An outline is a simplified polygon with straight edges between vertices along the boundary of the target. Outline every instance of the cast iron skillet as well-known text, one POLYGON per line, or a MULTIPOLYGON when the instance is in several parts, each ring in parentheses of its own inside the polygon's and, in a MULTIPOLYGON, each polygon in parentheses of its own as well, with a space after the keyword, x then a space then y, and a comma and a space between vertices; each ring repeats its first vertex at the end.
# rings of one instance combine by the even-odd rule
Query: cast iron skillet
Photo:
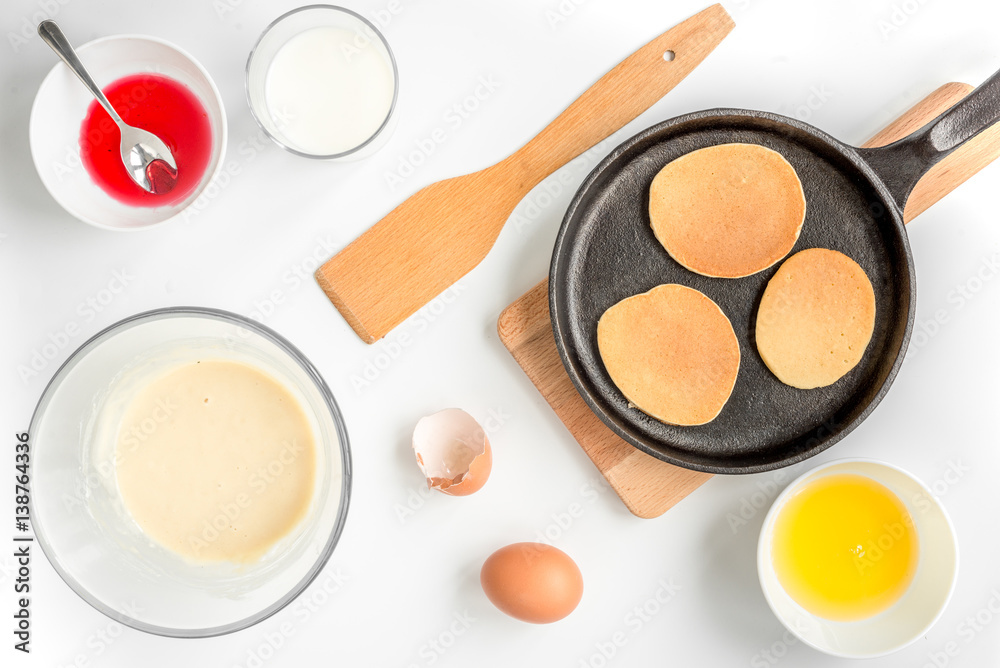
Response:
POLYGON ((626 441, 654 457, 690 469, 715 473, 754 473, 783 467, 811 457, 837 442, 869 415, 888 389, 902 361, 914 321, 915 273, 901 211, 915 183, 932 165, 1000 118, 1000 71, 961 102, 909 137, 879 149, 861 149, 846 145, 810 125, 772 113, 732 109, 716 109, 685 115, 652 127, 620 144, 586 179, 569 206, 555 244, 549 279, 550 310, 556 344, 570 378, 597 416, 626 441), (716 279, 695 274, 676 263, 653 236, 648 215, 648 192, 652 179, 666 163, 692 150, 730 142, 755 143, 778 151, 793 165, 804 187, 807 211, 802 233, 791 253, 814 247, 837 249, 859 262, 871 280, 877 300, 874 334, 861 362, 840 381, 826 388, 802 391, 780 383, 760 360, 754 338, 756 309, 765 286, 781 263, 743 279, 716 279), (742 351, 739 375, 732 395, 716 420, 698 427, 671 427, 630 407, 605 370, 597 348, 596 333, 598 318, 614 303, 664 283, 678 283, 698 289, 719 304, 733 324, 742 351))

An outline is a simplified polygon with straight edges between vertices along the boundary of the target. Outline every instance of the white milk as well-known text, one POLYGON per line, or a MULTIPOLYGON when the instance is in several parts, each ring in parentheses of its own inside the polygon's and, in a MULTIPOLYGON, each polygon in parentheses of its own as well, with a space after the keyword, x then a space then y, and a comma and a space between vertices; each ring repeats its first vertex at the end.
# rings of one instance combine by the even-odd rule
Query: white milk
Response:
POLYGON ((265 101, 272 119, 289 145, 302 152, 317 155, 333 155, 355 148, 373 136, 388 116, 392 103, 395 85, 392 67, 381 44, 374 36, 337 27, 315 27, 294 36, 278 50, 267 72, 265 84, 265 101))

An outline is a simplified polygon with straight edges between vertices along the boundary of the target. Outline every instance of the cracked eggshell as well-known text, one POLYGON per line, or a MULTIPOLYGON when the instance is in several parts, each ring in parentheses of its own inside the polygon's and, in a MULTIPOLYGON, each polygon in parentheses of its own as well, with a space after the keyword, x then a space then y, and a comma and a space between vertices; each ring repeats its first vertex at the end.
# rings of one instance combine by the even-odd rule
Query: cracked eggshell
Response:
POLYGON ((412 444, 418 465, 426 478, 429 487, 454 496, 464 496, 477 492, 486 482, 492 469, 492 451, 484 429, 471 415, 461 409, 449 408, 423 418, 417 424, 414 430, 412 444))

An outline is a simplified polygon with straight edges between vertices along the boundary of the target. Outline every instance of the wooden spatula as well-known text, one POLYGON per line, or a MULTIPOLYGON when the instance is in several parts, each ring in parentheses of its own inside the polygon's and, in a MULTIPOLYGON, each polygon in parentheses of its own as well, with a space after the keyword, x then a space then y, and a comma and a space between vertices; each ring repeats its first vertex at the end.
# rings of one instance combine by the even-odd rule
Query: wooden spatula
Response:
POLYGON ((716 4, 660 35, 613 68, 525 146, 496 165, 468 175, 435 183, 417 192, 325 264, 315 273, 320 286, 357 334, 369 344, 376 341, 472 269, 487 255, 517 203, 539 182, 566 163, 626 125, 667 93, 701 62, 734 27, 734 22, 720 4, 716 4))

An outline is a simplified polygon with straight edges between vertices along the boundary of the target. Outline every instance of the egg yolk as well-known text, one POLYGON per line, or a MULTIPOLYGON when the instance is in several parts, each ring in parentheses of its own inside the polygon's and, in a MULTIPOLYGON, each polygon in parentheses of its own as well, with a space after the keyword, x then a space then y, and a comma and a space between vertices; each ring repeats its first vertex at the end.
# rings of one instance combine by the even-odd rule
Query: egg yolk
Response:
POLYGON ((775 571, 786 592, 805 609, 816 616, 835 621, 855 621, 873 616, 887 609, 905 593, 915 573, 919 551, 918 540, 910 514, 901 500, 885 486, 864 476, 853 474, 831 474, 817 479, 793 494, 778 514, 773 534, 772 555, 775 571))

